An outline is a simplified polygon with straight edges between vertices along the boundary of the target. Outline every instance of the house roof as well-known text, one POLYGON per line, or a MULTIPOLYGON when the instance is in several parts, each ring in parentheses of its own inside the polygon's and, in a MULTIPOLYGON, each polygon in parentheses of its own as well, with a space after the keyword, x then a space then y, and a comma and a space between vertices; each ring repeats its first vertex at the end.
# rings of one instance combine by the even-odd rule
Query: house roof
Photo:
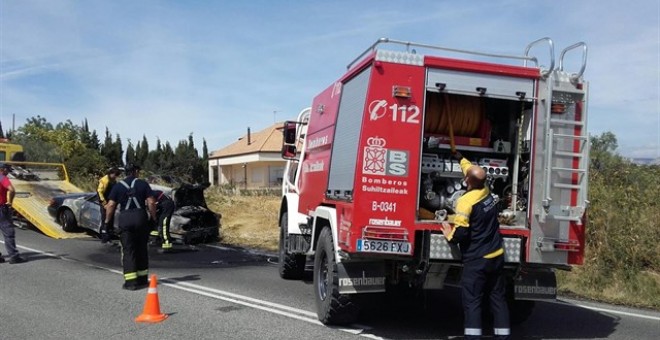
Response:
POLYGON ((263 130, 256 132, 252 132, 250 135, 250 144, 248 144, 247 134, 242 136, 239 140, 223 148, 214 151, 210 153, 209 158, 221 158, 247 154, 281 152, 283 140, 282 127, 284 123, 276 123, 271 126, 263 130))

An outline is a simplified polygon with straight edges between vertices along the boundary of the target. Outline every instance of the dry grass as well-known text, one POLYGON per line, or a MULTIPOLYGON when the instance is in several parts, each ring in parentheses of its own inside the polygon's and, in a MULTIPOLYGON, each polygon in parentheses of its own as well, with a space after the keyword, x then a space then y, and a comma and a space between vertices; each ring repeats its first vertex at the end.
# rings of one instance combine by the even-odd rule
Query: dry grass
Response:
POLYGON ((589 223, 587 231, 587 241, 584 265, 577 267, 570 273, 561 273, 557 279, 561 293, 630 306, 660 309, 660 238, 660 205, 657 199, 660 188, 660 167, 637 166, 612 157, 606 165, 590 170, 589 198, 591 202, 589 210, 589 223))
POLYGON ((212 210, 222 214, 222 226, 221 231, 223 243, 261 249, 269 251, 277 251, 279 239, 278 217, 281 198, 279 196, 267 195, 248 196, 242 195, 236 195, 217 188, 209 188, 206 192, 207 203, 212 210))
POLYGON ((660 310, 660 274, 650 271, 642 271, 634 273, 632 277, 626 277, 622 275, 613 275, 608 280, 603 280, 601 273, 589 266, 576 267, 570 272, 558 271, 558 286, 560 294, 621 305, 660 310))

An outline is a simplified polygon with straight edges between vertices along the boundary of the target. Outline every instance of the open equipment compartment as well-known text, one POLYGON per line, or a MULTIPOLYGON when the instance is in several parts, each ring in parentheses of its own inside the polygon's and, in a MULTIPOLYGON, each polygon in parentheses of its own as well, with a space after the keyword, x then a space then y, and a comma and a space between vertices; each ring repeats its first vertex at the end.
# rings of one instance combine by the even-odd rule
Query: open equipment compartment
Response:
POLYGON ((530 131, 531 124, 530 120, 533 102, 521 98, 498 96, 489 97, 479 93, 449 93, 439 86, 438 90, 428 87, 425 96, 424 132, 423 136, 419 195, 418 202, 418 221, 423 222, 436 222, 454 214, 456 201, 466 190, 464 178, 458 161, 451 156, 449 130, 452 125, 456 148, 465 158, 484 168, 487 174, 487 184, 498 201, 498 208, 500 212, 500 223, 503 228, 527 228, 527 217, 529 193, 530 131))

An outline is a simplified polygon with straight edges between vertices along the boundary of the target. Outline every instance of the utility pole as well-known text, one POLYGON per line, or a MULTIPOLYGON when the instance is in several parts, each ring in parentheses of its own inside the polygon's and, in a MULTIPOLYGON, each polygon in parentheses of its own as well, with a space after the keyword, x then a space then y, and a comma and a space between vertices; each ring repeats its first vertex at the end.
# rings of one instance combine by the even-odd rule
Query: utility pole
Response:
POLYGON ((276 123, 277 123, 276 115, 278 111, 277 110, 273 110, 274 125, 276 123))

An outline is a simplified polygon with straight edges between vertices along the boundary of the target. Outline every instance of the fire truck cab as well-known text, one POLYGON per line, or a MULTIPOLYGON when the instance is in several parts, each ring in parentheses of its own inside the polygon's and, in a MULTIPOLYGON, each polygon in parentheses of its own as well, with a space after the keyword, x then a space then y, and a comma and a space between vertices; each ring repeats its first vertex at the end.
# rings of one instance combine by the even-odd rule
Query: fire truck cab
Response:
POLYGON ((456 201, 466 190, 460 166, 450 155, 451 144, 473 163, 486 169, 488 186, 498 202, 500 230, 504 238, 506 270, 513 319, 523 319, 531 312, 532 300, 556 299, 555 269, 568 269, 583 262, 587 201, 588 136, 587 131, 587 84, 583 79, 587 55, 587 44, 580 42, 562 50, 555 66, 554 43, 547 37, 530 43, 521 56, 501 55, 455 49, 383 38, 375 42, 347 67, 347 73, 313 99, 312 106, 302 111, 296 121, 285 122, 282 155, 288 160, 283 181, 280 225, 279 274, 286 279, 302 278, 306 267, 312 268, 318 318, 327 325, 355 322, 359 308, 355 294, 383 292, 396 285, 421 289, 441 289, 446 285, 458 284, 461 268, 459 248, 448 243, 441 232, 441 221, 452 220, 456 201), (549 49, 549 66, 541 66, 532 51, 549 49), (568 71, 564 60, 570 51, 577 61, 577 70, 568 71), (449 58, 438 53, 463 55, 468 58, 449 58))

